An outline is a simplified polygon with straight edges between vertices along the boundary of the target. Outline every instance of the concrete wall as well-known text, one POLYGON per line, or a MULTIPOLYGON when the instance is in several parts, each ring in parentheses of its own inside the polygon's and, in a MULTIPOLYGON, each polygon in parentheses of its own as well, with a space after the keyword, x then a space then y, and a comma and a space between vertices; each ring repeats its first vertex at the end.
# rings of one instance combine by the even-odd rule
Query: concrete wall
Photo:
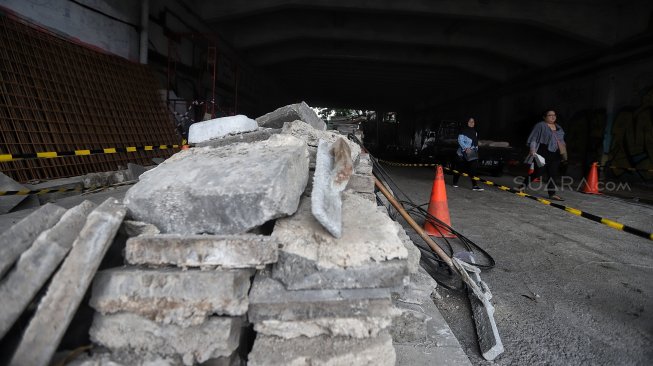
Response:
POLYGON ((78 2, 123 21, 118 21, 84 7, 68 0, 42 0, 38 1, 16 0, 0 0, 0 5, 21 17, 51 30, 56 33, 108 52, 138 62, 139 48, 139 34, 137 26, 140 22, 140 1, 122 0, 78 0, 78 2))

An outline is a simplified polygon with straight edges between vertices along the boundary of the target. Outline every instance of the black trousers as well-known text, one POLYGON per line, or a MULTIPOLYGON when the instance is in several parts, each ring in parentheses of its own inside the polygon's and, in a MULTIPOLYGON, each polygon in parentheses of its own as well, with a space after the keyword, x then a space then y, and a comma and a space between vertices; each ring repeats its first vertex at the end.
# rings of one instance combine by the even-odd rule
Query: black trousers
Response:
MULTIPOLYGON (((469 174, 471 183, 474 187, 478 185, 476 181, 472 177, 477 175, 477 168, 478 160, 467 161, 460 157, 456 155, 457 156, 456 163, 456 170, 469 174)), ((453 185, 457 185, 461 175, 454 173, 453 180, 453 185)))
POLYGON ((546 161, 544 167, 538 167, 535 162, 535 168, 533 173, 527 176, 524 186, 530 185, 533 180, 538 177, 541 177, 542 181, 547 180, 546 188, 549 196, 555 195, 557 190, 556 182, 560 180, 560 168, 561 156, 559 151, 554 152, 550 152, 545 144, 540 144, 536 153, 543 156, 546 161))

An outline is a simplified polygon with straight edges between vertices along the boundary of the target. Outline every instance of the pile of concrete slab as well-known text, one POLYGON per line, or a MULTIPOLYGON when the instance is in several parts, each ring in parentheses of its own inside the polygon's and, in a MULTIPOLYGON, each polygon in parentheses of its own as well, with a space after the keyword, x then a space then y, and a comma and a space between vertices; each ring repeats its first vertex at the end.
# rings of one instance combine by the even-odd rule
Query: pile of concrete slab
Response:
POLYGON ((75 314, 107 250, 112 243, 127 209, 113 199, 109 199, 99 206, 87 201, 68 210, 51 204, 44 205, 0 235, 0 339, 6 335, 19 317, 28 315, 31 310, 25 310, 35 300, 38 305, 25 330, 17 337, 20 341, 11 358, 10 365, 45 365, 49 363, 75 314), (44 295, 39 300, 35 298, 50 279, 44 295))
MULTIPOLYGON (((180 152, 143 174, 123 199, 128 218, 123 222, 124 208, 108 215, 122 222, 121 233, 129 238, 124 242, 124 266, 102 270, 94 278, 90 305, 96 313, 89 333, 96 349, 72 365, 239 365, 246 362, 251 365, 394 365, 396 358, 392 335, 406 332, 389 330, 404 313, 393 304, 392 294, 404 291, 418 268, 419 253, 403 230, 375 201, 371 159, 355 144, 336 132, 326 131, 324 122, 304 103, 284 107, 253 120, 239 115, 218 126, 220 119, 203 122, 194 129, 197 146, 180 152), (314 205, 328 207, 318 221, 314 205), (324 159, 334 159, 332 164, 324 164, 324 159), (336 169, 329 173, 319 169, 336 169)), ((83 205, 74 212, 83 219, 91 208, 83 205)))

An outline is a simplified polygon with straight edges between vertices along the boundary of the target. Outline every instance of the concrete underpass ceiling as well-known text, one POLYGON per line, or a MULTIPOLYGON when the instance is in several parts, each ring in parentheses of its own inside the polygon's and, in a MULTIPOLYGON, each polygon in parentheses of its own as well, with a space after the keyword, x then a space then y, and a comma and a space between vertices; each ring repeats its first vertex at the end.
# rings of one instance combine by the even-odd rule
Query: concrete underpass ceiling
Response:
POLYGON ((373 108, 380 105, 397 107, 438 99, 443 101, 540 73, 562 65, 579 62, 633 39, 650 36, 652 29, 653 0, 520 0, 401 0, 331 0, 295 1, 270 0, 226 1, 196 1, 200 16, 222 37, 229 42, 247 63, 258 66, 287 91, 289 101, 303 99, 314 105, 351 106, 373 108))

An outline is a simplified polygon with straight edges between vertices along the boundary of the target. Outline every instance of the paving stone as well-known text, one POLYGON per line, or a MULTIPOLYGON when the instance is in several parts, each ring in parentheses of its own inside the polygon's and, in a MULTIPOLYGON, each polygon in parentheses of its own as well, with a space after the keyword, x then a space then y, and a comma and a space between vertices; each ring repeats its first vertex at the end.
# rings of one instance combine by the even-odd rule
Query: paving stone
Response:
POLYGON ((248 311, 249 321, 255 324, 255 330, 265 334, 291 338, 303 335, 312 337, 323 334, 357 337, 376 336, 379 331, 389 326, 393 317, 399 315, 392 305, 389 289, 323 290, 286 290, 280 282, 273 279, 265 272, 258 272, 250 293, 250 307, 248 311))
POLYGON ((103 314, 111 314, 121 312, 130 312, 164 324, 174 324, 185 326, 201 324, 212 314, 238 316, 246 313, 248 306, 248 299, 247 295, 253 270, 209 270, 205 271, 172 269, 146 270, 138 268, 128 267, 105 270, 98 273, 94 282, 90 305, 97 311, 103 314))
POLYGON ((139 354, 147 354, 168 357, 180 356, 186 365, 191 365, 197 362, 204 362, 215 358, 231 356, 238 347, 242 318, 238 317, 211 317, 197 326, 183 327, 176 325, 163 325, 132 313, 122 313, 111 315, 96 314, 89 333, 93 342, 114 350, 139 354))
POLYGON ((369 193, 374 193, 374 179, 372 175, 355 173, 351 177, 347 185, 346 189, 356 192, 369 193))
POLYGON ((4 275, 22 253, 31 246, 33 242, 43 231, 48 229, 55 225, 67 210, 53 204, 46 204, 17 223, 0 235, 0 279, 4 275))
POLYGON ((158 235, 143 235, 131 238, 127 241, 125 252, 125 260, 131 264, 141 264, 151 266, 162 266, 171 265, 181 267, 203 267, 244 268, 261 267, 277 261, 279 243, 278 239, 270 236, 248 234, 234 235, 196 235, 184 236, 176 234, 162 234, 158 235))
POLYGON ((116 199, 110 198, 88 215, 86 222, 75 241, 69 254, 51 281, 48 289, 41 301, 34 316, 30 322, 16 351, 11 362, 11 366, 34 365, 47 365, 59 344, 108 248, 112 242, 125 215, 126 210, 116 199))
POLYGON ((204 147, 206 146, 215 148, 237 143, 248 143, 267 140, 273 135, 281 132, 280 128, 276 129, 270 128, 259 128, 255 131, 232 134, 195 144, 195 147, 204 147))
POLYGON ((310 198, 304 197, 296 214, 291 217, 277 220, 274 230, 272 235, 280 239, 283 246, 280 250, 278 262, 273 266, 273 277, 279 280, 289 289, 366 288, 401 286, 407 273, 407 251, 398 236, 397 227, 386 214, 371 202, 355 195, 343 192, 343 234, 341 238, 335 238, 324 229, 310 213, 310 198))
POLYGON ((387 332, 382 332, 379 336, 370 338, 329 337, 323 336, 310 338, 302 337, 286 339, 258 334, 249 357, 248 366, 322 366, 333 365, 364 366, 394 366, 396 357, 391 338, 387 332))
MULTIPOLYGON (((322 131, 314 128, 301 121, 292 121, 284 124, 281 133, 294 136, 305 141, 309 149, 309 158, 311 163, 315 162, 315 157, 317 150, 319 140, 324 140, 329 143, 333 143, 337 140, 344 137, 340 134, 333 131, 322 131)), ((345 139, 350 148, 352 161, 356 161, 361 151, 360 146, 354 142, 347 139, 345 139)), ((309 166, 313 167, 314 163, 309 166)))
POLYGON ((223 117, 195 123, 190 126, 188 134, 188 142, 194 144, 207 141, 235 133, 238 133, 254 131, 258 129, 258 125, 256 121, 243 115, 236 115, 234 116, 223 117))
POLYGON ((124 201, 134 219, 155 224, 163 233, 198 234, 239 234, 261 225, 270 220, 292 214, 296 211, 299 199, 306 185, 308 177, 308 153, 305 143, 291 136, 278 134, 265 141, 249 144, 235 144, 216 149, 206 147, 183 150, 156 167, 142 175, 140 181, 127 192, 124 201))
POLYGON ((86 217, 97 206, 89 201, 85 201, 79 205, 65 212, 59 221, 51 228, 41 233, 34 241, 31 247, 21 254, 15 266, 0 283, 0 299, 2 299, 2 306, 0 306, 0 339, 5 335, 35 295, 49 278, 69 251, 75 239, 86 222, 86 217))
POLYGON ((326 125, 322 119, 317 116, 316 112, 308 106, 305 102, 289 105, 279 108, 274 111, 259 117, 255 119, 260 127, 281 128, 285 122, 291 122, 297 120, 299 120, 309 125, 313 128, 319 130, 326 130, 326 125))

